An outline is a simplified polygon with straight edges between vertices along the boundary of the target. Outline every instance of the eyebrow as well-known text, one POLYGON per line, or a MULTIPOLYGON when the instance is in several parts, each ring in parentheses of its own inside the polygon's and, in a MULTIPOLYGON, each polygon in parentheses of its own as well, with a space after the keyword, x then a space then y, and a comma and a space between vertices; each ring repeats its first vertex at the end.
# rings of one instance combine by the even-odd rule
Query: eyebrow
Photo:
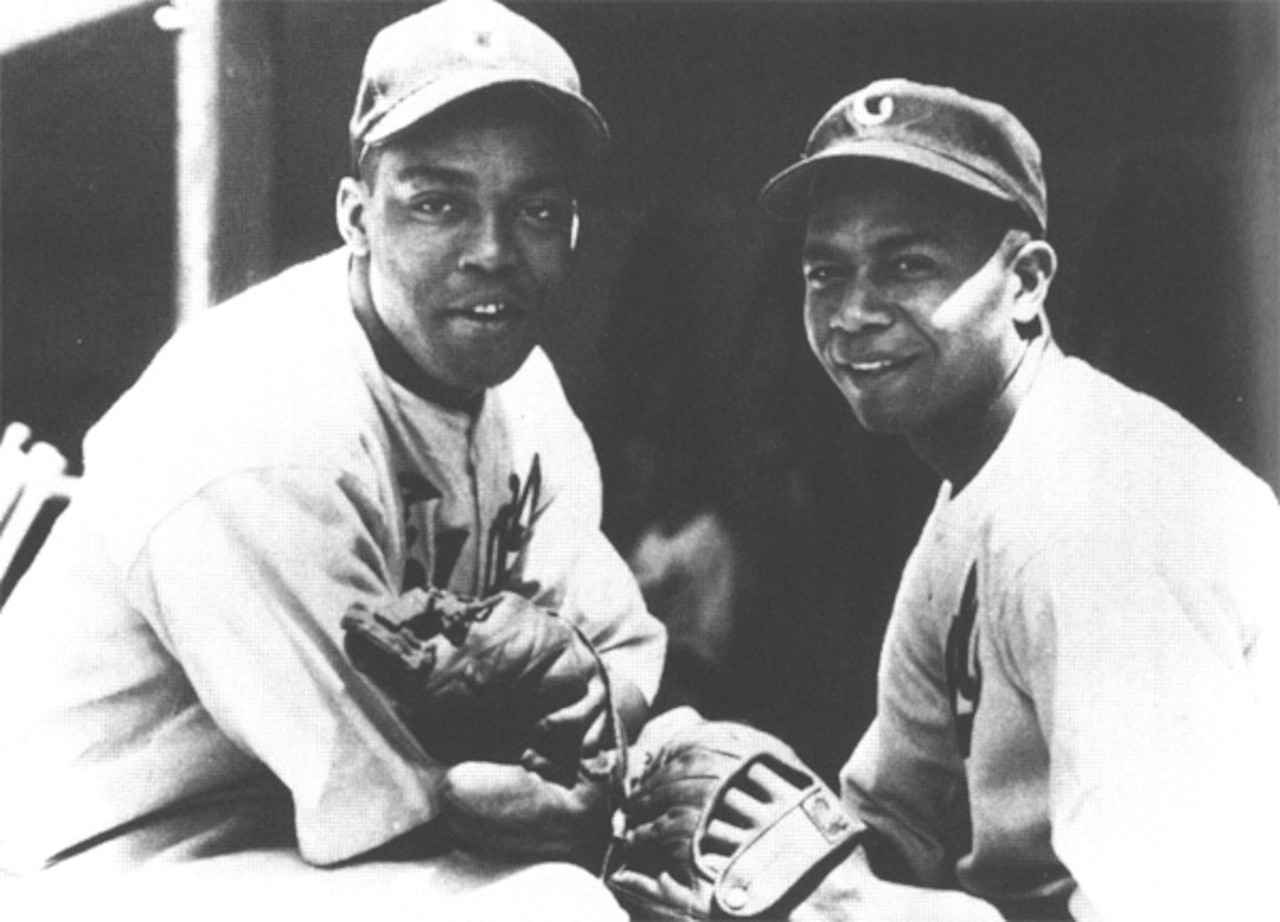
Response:
POLYGON ((408 164, 399 168, 395 175, 395 180, 404 182, 418 180, 437 182, 456 185, 464 185, 472 183, 472 179, 466 172, 422 164, 408 164))
MULTIPOLYGON (((938 234, 929 231, 907 230, 909 231, 894 232, 874 243, 873 250, 877 254, 919 244, 929 244, 940 245, 938 234)), ((805 242, 801 253, 802 259, 840 258, 847 252, 843 247, 823 239, 805 242)))
POLYGON ((839 258, 844 252, 840 247, 821 241, 812 243, 806 242, 801 253, 802 260, 839 258))
MULTIPOLYGON (((454 186, 469 187, 476 185, 475 177, 467 171, 426 164, 408 164, 400 168, 395 175, 396 182, 428 182, 454 186)), ((517 185, 514 191, 520 193, 553 189, 571 190, 571 183, 565 175, 557 172, 543 175, 536 175, 517 185)))

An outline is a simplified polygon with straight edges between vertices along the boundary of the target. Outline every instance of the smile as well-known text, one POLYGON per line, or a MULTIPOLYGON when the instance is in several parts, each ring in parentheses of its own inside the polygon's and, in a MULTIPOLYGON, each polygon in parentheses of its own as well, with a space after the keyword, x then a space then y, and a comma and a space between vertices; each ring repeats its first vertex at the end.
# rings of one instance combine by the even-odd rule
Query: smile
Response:
POLYGON ((841 356, 837 353, 831 355, 833 364, 842 369, 850 378, 867 380, 895 372, 907 366, 913 359, 909 356, 890 356, 882 355, 868 356, 855 359, 845 356, 841 356))
POLYGON ((470 324, 479 329, 505 329, 520 322, 525 317, 525 312, 517 301, 501 298, 457 304, 451 312, 458 321, 470 324))
POLYGON ((888 369, 899 363, 889 360, 878 360, 869 362, 853 362, 847 363, 847 366, 852 372, 870 374, 880 372, 888 369))

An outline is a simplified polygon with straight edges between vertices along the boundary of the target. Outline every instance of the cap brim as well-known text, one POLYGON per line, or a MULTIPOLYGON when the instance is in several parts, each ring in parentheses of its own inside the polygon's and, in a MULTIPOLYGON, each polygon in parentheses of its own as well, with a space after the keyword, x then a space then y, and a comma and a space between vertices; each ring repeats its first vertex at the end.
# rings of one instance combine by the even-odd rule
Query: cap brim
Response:
POLYGON ((479 91, 503 85, 525 85, 537 90, 548 102, 576 119, 582 128, 588 147, 587 153, 592 156, 599 154, 609 143, 609 128, 597 109, 583 97, 549 84, 534 72, 505 69, 483 72, 469 72, 435 80, 408 96, 383 116, 359 142, 364 147, 372 147, 383 143, 446 106, 479 91))
POLYGON ((921 148, 896 142, 876 139, 867 139, 839 145, 795 163, 772 178, 763 188, 759 197, 760 206, 768 215, 783 221, 802 220, 806 214, 812 182, 820 173, 837 165, 848 167, 858 161, 870 160, 903 164, 939 174, 1006 202, 1016 203, 1017 199, 991 180, 967 166, 943 155, 921 148))

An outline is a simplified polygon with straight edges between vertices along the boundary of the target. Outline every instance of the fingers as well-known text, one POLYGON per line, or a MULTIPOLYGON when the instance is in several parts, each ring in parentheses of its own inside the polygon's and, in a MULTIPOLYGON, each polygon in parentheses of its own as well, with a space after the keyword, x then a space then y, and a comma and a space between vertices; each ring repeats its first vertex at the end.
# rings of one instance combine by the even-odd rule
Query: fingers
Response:
POLYGON ((533 725, 532 733, 528 736, 529 746, 521 759, 521 764, 545 778, 563 783, 575 776, 582 764, 602 752, 601 740, 610 714, 605 686, 601 682, 590 694, 533 725))
POLYGON ((756 761, 725 791, 713 814, 714 818, 736 826, 756 827, 769 823, 775 815, 780 805, 788 804, 796 798, 801 789, 776 771, 768 763, 756 761))
MULTIPOLYGON (((743 790, 758 800, 776 804, 793 799, 803 788, 794 778, 785 775, 776 770, 772 763, 765 761, 755 761, 746 774, 743 790)), ((813 780, 805 777, 801 785, 806 786, 813 780)))
POLYGON ((706 831, 698 844, 708 868, 719 872, 728 861, 758 830, 767 826, 776 812, 769 801, 757 799, 754 792, 750 793, 738 788, 729 788, 716 806, 706 826, 706 831))
POLYGON ((552 752, 545 753, 533 748, 527 748, 521 755, 518 761, 519 765, 528 771, 537 775, 546 781, 568 788, 573 788, 581 782, 580 760, 575 753, 552 752))
POLYGON ((778 772, 768 762, 756 761, 725 791, 714 807, 699 845, 708 869, 719 871, 737 851, 762 830, 774 822, 780 811, 789 807, 801 792, 791 780, 778 772))
POLYGON ((794 779, 778 771, 769 762, 755 761, 721 793, 714 804, 706 803, 709 778, 685 777, 685 785, 668 782, 660 784, 665 811, 657 805, 651 805, 641 796, 634 798, 627 808, 633 823, 633 843, 636 847, 659 852, 677 847, 681 840, 690 846, 702 807, 712 810, 696 846, 706 870, 718 873, 741 848, 776 820, 780 812, 792 806, 802 791, 794 779))
POLYGON ((533 737, 536 746, 545 746, 556 752, 572 751, 576 755, 579 749, 590 748, 592 754, 599 750, 609 715, 608 690, 601 676, 593 676, 578 700, 539 720, 535 725, 533 737))
POLYGON ((608 798, 589 783, 568 787, 547 783, 545 779, 520 767, 477 762, 466 762, 453 766, 446 775, 441 792, 442 813, 452 829, 464 841, 484 850, 518 857, 551 860, 572 860, 589 857, 591 865, 597 863, 609 835, 608 798))
POLYGON ((670 810, 650 822, 635 827, 629 832, 627 848, 629 859, 638 865, 656 867, 676 867, 680 860, 687 857, 698 818, 698 812, 692 809, 670 810))
POLYGON ((578 695, 571 701, 567 702, 557 710, 547 713, 539 723, 539 727, 552 728, 565 725, 590 726, 597 718, 599 714, 607 710, 608 692, 607 686, 602 676, 594 674, 578 689, 578 695))

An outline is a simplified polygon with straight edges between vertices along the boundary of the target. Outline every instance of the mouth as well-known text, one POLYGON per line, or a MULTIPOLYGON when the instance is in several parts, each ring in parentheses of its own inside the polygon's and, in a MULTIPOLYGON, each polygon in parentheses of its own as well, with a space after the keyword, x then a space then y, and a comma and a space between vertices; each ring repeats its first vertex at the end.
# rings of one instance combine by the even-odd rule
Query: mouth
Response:
POLYGON ((488 327, 496 327, 514 323, 523 318, 525 312, 512 301, 501 299, 492 299, 473 302, 452 311, 455 316, 463 320, 488 327))
POLYGON ((870 382, 897 372, 908 366, 913 360, 913 356, 904 356, 876 354, 855 359, 832 353, 831 360, 833 365, 839 368, 848 376, 858 382, 870 382))
POLYGON ((881 373, 901 364, 900 361, 885 359, 863 362, 852 362, 846 363, 846 367, 852 372, 856 374, 866 374, 871 375, 881 373))

